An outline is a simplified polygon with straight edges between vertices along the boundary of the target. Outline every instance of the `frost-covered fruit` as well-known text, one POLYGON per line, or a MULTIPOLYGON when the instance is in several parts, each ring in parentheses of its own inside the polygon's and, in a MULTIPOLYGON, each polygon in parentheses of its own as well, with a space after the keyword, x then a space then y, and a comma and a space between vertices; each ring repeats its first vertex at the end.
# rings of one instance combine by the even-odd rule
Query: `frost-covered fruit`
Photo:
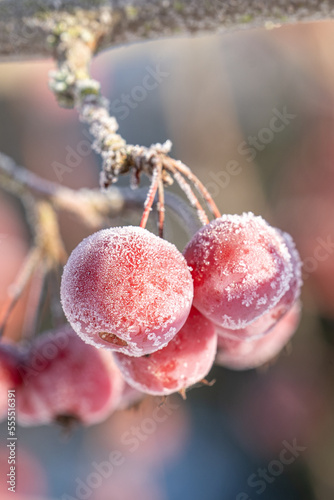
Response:
POLYGON ((120 353, 114 353, 115 359, 126 381, 137 390, 154 395, 168 395, 177 391, 182 391, 205 378, 212 366, 216 354, 217 344, 217 336, 215 332, 215 326, 198 311, 192 308, 186 323, 166 347, 151 354, 141 357, 130 357, 120 353))
POLYGON ((151 353, 165 346, 171 340, 184 324, 190 311, 193 297, 193 285, 191 275, 184 258, 174 245, 141 228, 129 226, 101 230, 84 239, 72 253, 65 267, 62 279, 61 292, 62 305, 66 316, 76 333, 86 342, 98 347, 104 347, 133 356, 140 356, 151 353))
POLYGON ((300 305, 298 301, 276 324, 267 334, 258 339, 239 340, 225 336, 226 330, 218 326, 216 330, 218 337, 218 348, 217 352, 216 363, 225 367, 236 370, 244 370, 258 367, 266 363, 278 355, 281 350, 288 342, 291 337, 295 332, 298 326, 300 318, 300 305))
POLYGON ((296 259, 300 260, 296 251, 291 255, 291 240, 276 229, 270 226, 263 218, 250 213, 239 215, 225 215, 213 221, 199 230, 185 248, 184 255, 191 269, 194 283, 194 306, 213 322, 228 329, 242 329, 274 308, 284 296, 292 303, 289 291, 296 272, 296 259))
POLYGON ((109 416, 117 406, 120 400, 124 383, 120 372, 116 366, 110 352, 96 349, 84 343, 75 333, 70 326, 66 325, 53 332, 43 334, 35 339, 28 352, 27 357, 23 370, 23 383, 19 389, 17 398, 18 408, 18 420, 23 425, 40 425, 55 422, 66 425, 76 421, 84 425, 90 425, 102 421, 109 416))
POLYGON ((0 345, 0 420, 7 416, 8 402, 8 390, 15 390, 20 384, 22 380, 19 369, 20 361, 20 355, 19 351, 14 344, 2 343, 0 345))
POLYGON ((267 312, 243 328, 234 330, 222 327, 217 327, 220 328, 221 335, 239 339, 258 338, 270 332, 281 318, 291 309, 298 299, 300 295, 300 291, 302 283, 301 274, 301 262, 299 254, 296 249, 293 241, 290 235, 280 231, 281 234, 289 250, 291 256, 292 272, 288 289, 276 305, 267 312))

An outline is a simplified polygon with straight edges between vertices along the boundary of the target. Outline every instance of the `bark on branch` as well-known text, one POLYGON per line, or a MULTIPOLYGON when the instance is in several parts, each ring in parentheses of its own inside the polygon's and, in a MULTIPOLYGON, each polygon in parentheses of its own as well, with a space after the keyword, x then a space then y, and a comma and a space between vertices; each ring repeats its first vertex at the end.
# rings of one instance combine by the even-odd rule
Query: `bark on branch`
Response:
POLYGON ((334 18, 334 0, 119 0, 0 0, 0 59, 47 57, 53 55, 53 33, 61 31, 64 23, 73 30, 85 28, 95 37, 95 49, 99 50, 123 43, 128 43, 132 41, 192 33, 211 32, 215 31, 278 25, 300 21, 310 21, 334 18))

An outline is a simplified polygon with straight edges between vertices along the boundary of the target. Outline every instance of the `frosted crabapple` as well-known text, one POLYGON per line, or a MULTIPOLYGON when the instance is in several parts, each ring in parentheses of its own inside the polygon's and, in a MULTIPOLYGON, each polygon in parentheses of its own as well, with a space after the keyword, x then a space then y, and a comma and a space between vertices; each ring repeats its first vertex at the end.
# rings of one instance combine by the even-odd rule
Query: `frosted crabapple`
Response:
POLYGON ((2 343, 0 345, 0 420, 4 418, 7 414, 8 402, 8 390, 15 389, 18 387, 21 382, 21 376, 19 371, 20 353, 14 344, 2 343))
POLYGON ((143 228, 128 226, 98 231, 82 241, 73 251, 64 269, 61 287, 61 300, 66 317, 78 335, 86 342, 98 347, 105 347, 128 355, 137 356, 151 353, 165 346, 181 328, 187 319, 193 299, 193 285, 191 275, 184 258, 174 245, 156 236, 143 228))
POLYGON ((113 360, 111 353, 107 351, 100 351, 84 343, 75 333, 69 325, 65 325, 54 332, 52 336, 48 334, 43 334, 35 339, 28 352, 27 357, 23 370, 23 383, 18 393, 18 421, 24 425, 34 425, 47 424, 55 421, 65 424, 74 419, 85 425, 90 425, 101 421, 108 417, 120 400, 124 383, 121 375, 113 360), (57 342, 59 335, 62 342, 57 342), (67 336, 67 342, 63 341, 67 336))
POLYGON ((215 326, 198 311, 192 308, 187 321, 174 338, 169 342, 167 346, 149 355, 140 357, 130 357, 120 353, 114 353, 115 359, 126 381, 136 389, 153 395, 166 395, 183 390, 200 381, 207 375, 211 368, 216 354, 217 342, 217 336, 215 332, 215 326))
POLYGON ((253 368, 260 366, 274 358, 282 349, 287 343, 296 330, 300 317, 300 304, 297 302, 275 325, 264 337, 245 340, 243 339, 237 339, 226 336, 226 329, 217 326, 216 331, 218 335, 218 347, 216 363, 225 367, 236 370, 243 370, 253 368))
POLYGON ((234 330, 222 327, 218 328, 222 335, 237 339, 251 339, 264 336, 271 331, 271 330, 277 323, 293 306, 297 301, 299 297, 302 282, 301 277, 301 261, 290 234, 279 231, 287 246, 290 253, 292 266, 292 273, 289 281, 289 285, 288 289, 281 298, 276 305, 267 312, 241 329, 234 329, 234 330))
MULTIPOLYGON (((282 299, 282 309, 288 309, 298 295, 300 286, 300 273, 299 256, 288 236, 268 224, 263 218, 249 212, 242 215, 225 215, 211 222, 199 230, 185 248, 184 255, 192 271, 194 283, 194 306, 216 324, 232 330, 243 329, 278 305, 282 299)), ((281 313, 277 311, 278 318, 281 313)))

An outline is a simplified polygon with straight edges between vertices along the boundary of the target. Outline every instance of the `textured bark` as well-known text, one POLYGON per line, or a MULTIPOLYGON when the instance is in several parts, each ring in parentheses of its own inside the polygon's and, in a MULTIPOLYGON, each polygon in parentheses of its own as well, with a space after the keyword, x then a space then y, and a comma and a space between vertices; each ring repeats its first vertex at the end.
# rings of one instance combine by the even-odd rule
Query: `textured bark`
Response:
POLYGON ((53 55, 52 32, 61 30, 64 25, 72 25, 72 31, 83 26, 94 35, 97 50, 132 41, 193 33, 221 31, 254 27, 267 27, 300 21, 309 21, 331 19, 334 15, 334 0, 325 1, 321 0, 0 0, 0 59, 46 57, 53 55))

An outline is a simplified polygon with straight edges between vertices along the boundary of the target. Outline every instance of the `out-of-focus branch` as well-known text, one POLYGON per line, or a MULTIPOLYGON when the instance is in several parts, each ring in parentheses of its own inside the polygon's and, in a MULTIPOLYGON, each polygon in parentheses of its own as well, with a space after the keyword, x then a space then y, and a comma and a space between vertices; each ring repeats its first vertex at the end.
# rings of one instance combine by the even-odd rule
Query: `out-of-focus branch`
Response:
POLYGON ((123 43, 128 43, 132 41, 193 33, 211 32, 252 27, 267 27, 300 21, 309 21, 331 19, 334 15, 334 0, 328 0, 116 0, 0 0, 0 59, 10 59, 21 57, 48 57, 53 55, 53 32, 62 27, 63 23, 72 25, 72 32, 79 28, 85 27, 94 37, 95 50, 100 50, 123 43))
POLYGON ((31 172, 23 167, 19 166, 9 157, 0 152, 0 187, 23 199, 26 193, 37 198, 47 199, 58 210, 63 210, 73 214, 82 219, 85 223, 93 228, 97 228, 102 224, 105 217, 117 215, 123 210, 125 202, 124 198, 119 189, 114 187, 106 193, 102 193, 97 190, 86 190, 88 189, 74 190, 68 188, 44 179, 31 172))
MULTIPOLYGON (((22 198, 27 193, 36 200, 48 200, 55 209, 68 212, 78 217, 93 229, 99 229, 106 217, 117 216, 127 209, 141 210, 147 195, 147 189, 118 188, 114 186, 103 192, 97 189, 93 190, 84 189, 74 190, 46 180, 24 168, 19 166, 9 157, 0 152, 0 187, 22 198)), ((175 194, 166 192, 165 197, 165 204, 179 219, 181 224, 190 237, 199 229, 200 225, 194 211, 180 198, 175 194)), ((35 224, 36 220, 31 222, 35 224)))

